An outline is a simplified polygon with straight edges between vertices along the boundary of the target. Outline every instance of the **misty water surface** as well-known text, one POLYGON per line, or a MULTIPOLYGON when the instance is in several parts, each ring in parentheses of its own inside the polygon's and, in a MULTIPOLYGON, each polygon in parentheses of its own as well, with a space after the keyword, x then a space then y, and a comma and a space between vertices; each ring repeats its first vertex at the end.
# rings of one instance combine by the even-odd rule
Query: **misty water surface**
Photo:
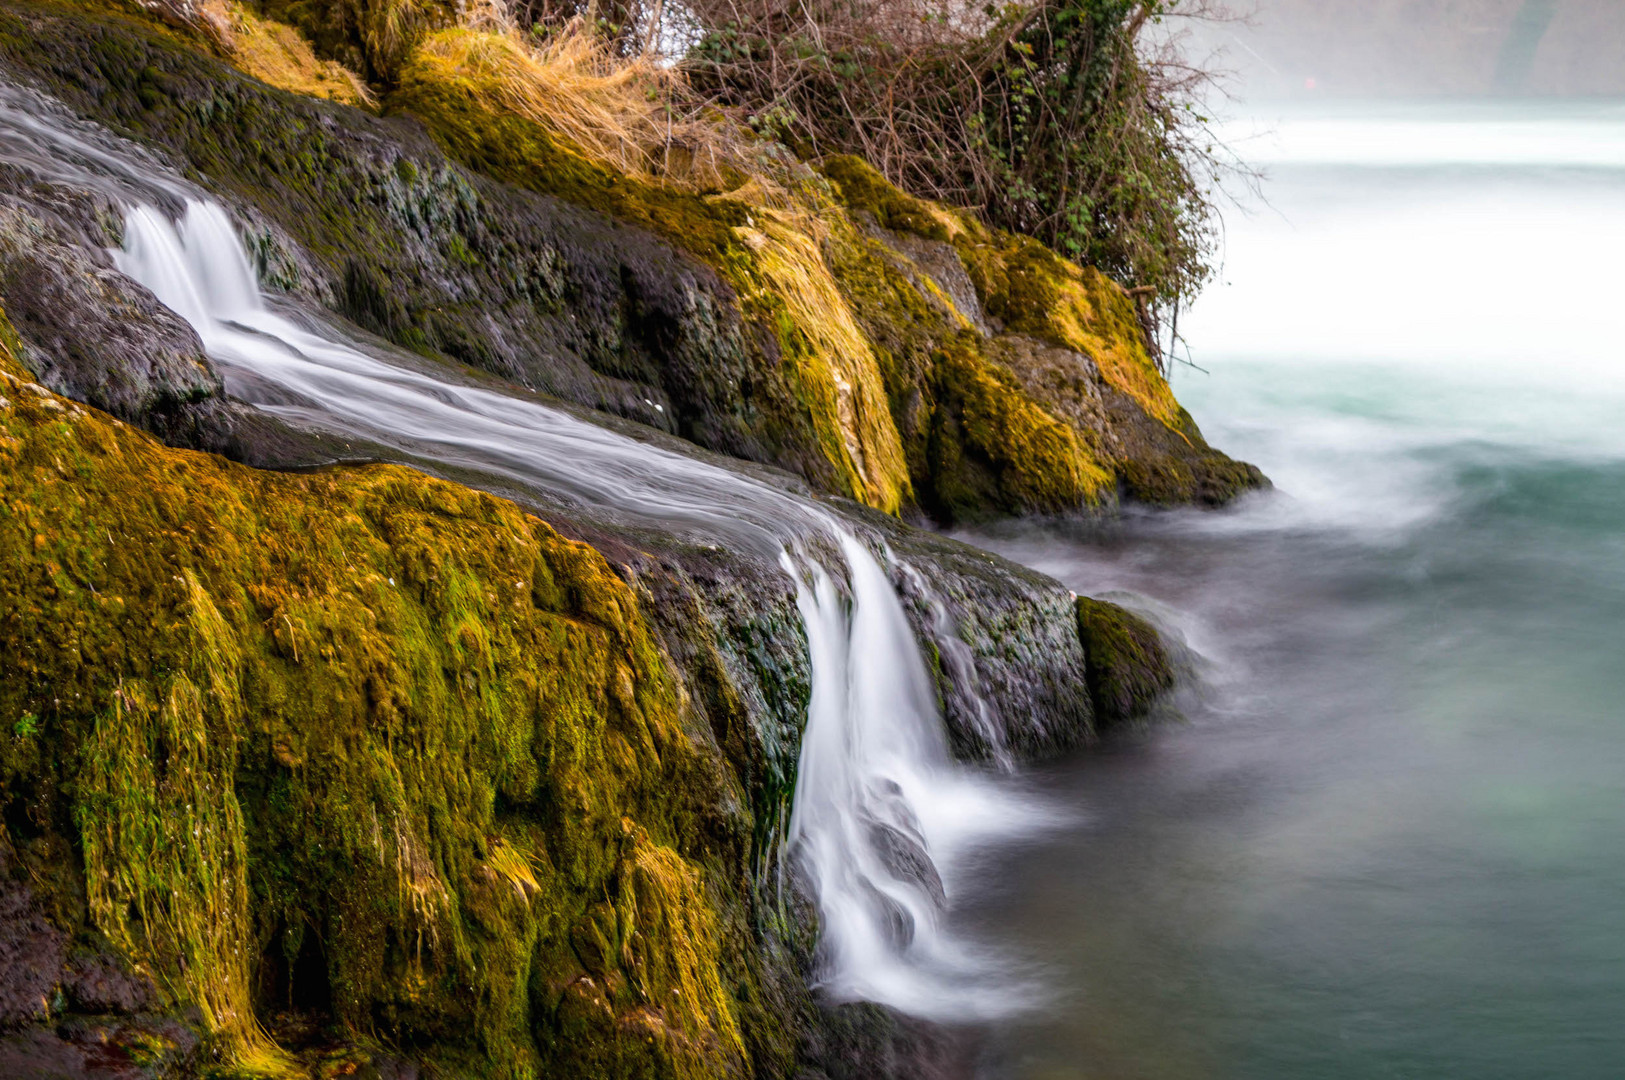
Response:
POLYGON ((1043 1015, 993 1033, 982 1069, 991 1078, 1614 1077, 1625 1073, 1625 353, 1617 317, 1625 236, 1625 108, 1603 105, 1386 106, 1272 118, 1250 152, 1270 166, 1269 207, 1230 217, 1225 274, 1183 326, 1208 374, 1182 369, 1174 386, 1214 443, 1265 468, 1281 491, 1226 513, 1140 516, 1099 534, 1016 528, 976 539, 1093 595, 1121 592, 1187 638, 1199 670, 1183 719, 1040 774, 1039 787, 1081 819, 1037 843, 988 855, 963 917, 980 935, 1037 965, 1053 996, 1043 1015))

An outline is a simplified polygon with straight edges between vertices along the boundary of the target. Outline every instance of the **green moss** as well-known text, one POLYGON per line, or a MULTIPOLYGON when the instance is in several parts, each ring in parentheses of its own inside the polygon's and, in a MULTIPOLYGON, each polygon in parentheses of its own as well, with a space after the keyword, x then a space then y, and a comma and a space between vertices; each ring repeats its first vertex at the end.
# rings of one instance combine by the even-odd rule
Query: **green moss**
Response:
POLYGON ((1106 383, 1131 398, 1148 415, 1174 430, 1179 409, 1167 384, 1149 356, 1133 303, 1118 285, 1097 270, 1075 266, 1030 238, 983 231, 956 236, 955 244, 988 313, 1010 329, 1084 354, 1096 363, 1106 383))
POLYGON ((966 331, 945 344, 936 358, 934 390, 936 402, 929 442, 933 511, 950 520, 971 520, 995 513, 1060 513, 1098 503, 1111 487, 1111 476, 1099 463, 1075 430, 1038 406, 1005 371, 982 355, 978 337, 966 331))
POLYGON ((850 208, 868 212, 885 228, 937 241, 949 241, 951 236, 944 212, 928 203, 909 195, 888 182, 868 163, 852 155, 834 155, 821 160, 817 169, 837 185, 842 203, 850 208))
POLYGON ((1085 652, 1090 693, 1094 705, 1096 730, 1103 731, 1145 716, 1157 699, 1175 685, 1175 673, 1168 652, 1157 630, 1146 620, 1116 605, 1081 596, 1076 601, 1078 628, 1085 652))
POLYGON ((438 67, 408 62, 401 74, 399 85, 386 101, 386 110, 411 113, 421 119, 452 158, 475 170, 523 188, 552 195, 605 213, 616 219, 643 227, 723 273, 737 286, 749 286, 750 251, 733 229, 751 223, 751 207, 728 198, 708 198, 674 187, 649 183, 598 164, 540 125, 515 114, 490 112, 483 106, 478 86, 464 76, 447 77, 438 67))
POLYGON ((158 979, 172 1007, 197 1007, 227 1053, 250 1071, 286 1065, 260 1029, 285 997, 324 1001, 341 1033, 398 1046, 466 1075, 721 1076, 748 1070, 737 1013, 751 976, 724 965, 718 901, 705 882, 726 879, 748 854, 704 823, 726 799, 719 764, 688 738, 682 692, 632 593, 597 554, 501 501, 390 466, 295 477, 254 472, 208 456, 168 450, 141 433, 28 386, 9 355, 0 361, 0 647, 12 658, 0 687, 0 716, 38 715, 38 737, 0 740, 0 801, 33 814, 42 828, 78 838, 88 904, 83 917, 158 979), (590 980, 604 1024, 583 1028, 575 1011, 590 980), (289 962, 312 948, 317 965, 289 962))
POLYGON ((268 17, 296 26, 311 41, 322 56, 335 59, 383 84, 391 83, 414 43, 427 31, 456 23, 462 8, 445 0, 259 0, 258 5, 268 17))
MULTIPOLYGON (((798 414, 776 420, 806 432, 822 456, 837 492, 891 513, 912 502, 909 477, 871 348, 842 304, 816 245, 773 210, 730 196, 705 197, 674 187, 645 181, 596 163, 541 125, 519 115, 489 111, 473 81, 427 64, 408 63, 387 106, 422 118, 450 156, 470 167, 511 184, 555 196, 645 228, 717 271, 733 287, 745 318, 771 334, 788 371, 775 373, 768 357, 759 357, 759 381, 785 379, 798 414)), ((772 397, 764 395, 751 405, 762 405, 772 397)))
POLYGON ((618 229, 596 216, 552 207, 465 173, 394 122, 269 90, 148 25, 43 3, 0 3, 0 54, 88 113, 162 147, 225 195, 258 208, 305 248, 309 263, 289 255, 269 228, 247 238, 270 283, 331 295, 342 314, 408 348, 447 355, 590 406, 625 410, 718 451, 787 467, 821 489, 905 514, 914 500, 938 516, 1076 510, 1110 498, 1091 470, 1111 471, 1129 496, 1157 504, 1218 503, 1263 482, 1256 471, 1205 447, 1147 356, 1133 303, 1104 275, 1069 264, 1034 242, 987 229, 970 217, 903 194, 856 159, 824 161, 827 183, 794 171, 713 197, 614 170, 583 155, 544 124, 488 108, 492 94, 446 66, 408 59, 387 110, 420 118, 450 158, 506 184, 560 198, 653 234, 618 229), (1000 370, 997 343, 949 342, 980 321, 959 289, 945 290, 929 268, 960 260, 993 326, 1087 355, 1113 401, 1079 410, 1024 374, 1000 370), (1040 414, 1072 427, 1084 473, 1070 480, 1048 436, 982 452, 977 439, 995 437, 997 415, 1017 437, 1048 430, 1040 414), (616 249, 624 264, 575 257, 569 246, 587 240, 616 249), (658 418, 636 404, 657 388, 670 404, 658 418), (1042 456, 1022 470, 1000 466, 1036 445, 1042 456), (961 372, 996 373, 957 390, 947 384, 961 372), (977 416, 956 415, 963 402, 985 402, 977 416), (893 231, 889 237, 864 226, 868 214, 893 231))
MULTIPOLYGON (((1030 394, 1005 366, 989 356, 989 341, 975 331, 923 265, 864 233, 840 216, 824 221, 832 266, 846 301, 876 346, 894 419, 901 435, 913 485, 924 508, 938 520, 952 522, 1023 513, 1065 513, 1102 505, 1114 486, 1109 463, 1102 460, 1090 432, 1077 430, 1030 394)), ((968 244, 987 233, 946 211, 903 195, 866 167, 837 162, 844 201, 851 201, 848 184, 881 200, 899 201, 938 225, 946 237, 949 224, 968 244)))

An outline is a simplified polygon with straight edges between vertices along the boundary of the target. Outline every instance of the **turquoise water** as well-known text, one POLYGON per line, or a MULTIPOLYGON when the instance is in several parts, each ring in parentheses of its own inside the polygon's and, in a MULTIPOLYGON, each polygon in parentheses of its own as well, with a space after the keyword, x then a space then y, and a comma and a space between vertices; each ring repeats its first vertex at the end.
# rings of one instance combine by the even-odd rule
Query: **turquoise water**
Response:
POLYGON ((1338 157, 1350 118, 1288 117, 1267 186, 1271 208, 1231 219, 1225 278, 1187 325, 1203 373, 1181 371, 1175 387, 1215 443, 1264 467, 1282 490, 1222 515, 1150 515, 1095 533, 1027 529, 977 538, 1086 592, 1138 604, 1188 641, 1198 671, 1179 704, 1184 717, 1041 772, 1033 783, 1076 818, 1026 847, 985 855, 980 891, 960 899, 960 917, 983 938, 1027 961, 1051 996, 1047 1010, 986 1037, 982 1072, 990 1078, 1611 1077, 1625 1075, 1625 342, 1618 325, 1625 230, 1625 165, 1597 152, 1625 138, 1625 112, 1591 105, 1461 110, 1419 108, 1356 118, 1365 133, 1338 157), (1392 155, 1381 154, 1383 124, 1407 124, 1392 155))

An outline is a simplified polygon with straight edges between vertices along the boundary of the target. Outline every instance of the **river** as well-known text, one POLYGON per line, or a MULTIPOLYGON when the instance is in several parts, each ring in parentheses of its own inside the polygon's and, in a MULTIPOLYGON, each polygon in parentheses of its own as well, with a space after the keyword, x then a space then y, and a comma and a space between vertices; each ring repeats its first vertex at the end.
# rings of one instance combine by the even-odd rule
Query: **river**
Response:
POLYGON ((1219 514, 1140 515, 1103 530, 1008 528, 972 538, 1092 595, 1122 591, 1188 640, 1197 669, 1176 720, 1036 775, 1042 796, 1077 813, 1075 824, 982 856, 979 888, 959 908, 964 927, 1035 966, 1050 1005, 988 1038, 983 1074, 1024 1078, 1614 1077, 1625 1067, 1625 400, 1625 352, 1618 326, 1625 228, 1625 107, 1561 102, 1547 105, 1390 105, 1292 113, 1229 132, 1268 171, 1262 204, 1229 214, 1225 271, 1182 327, 1204 372, 1180 368, 1174 386, 1215 445, 1263 467, 1280 491, 1219 514))

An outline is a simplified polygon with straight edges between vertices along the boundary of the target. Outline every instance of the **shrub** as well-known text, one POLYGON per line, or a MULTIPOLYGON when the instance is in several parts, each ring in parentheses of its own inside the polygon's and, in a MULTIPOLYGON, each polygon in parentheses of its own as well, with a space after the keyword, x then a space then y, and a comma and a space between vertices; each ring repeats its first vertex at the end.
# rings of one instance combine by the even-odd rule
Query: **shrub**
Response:
POLYGON ((916 194, 979 210, 990 224, 1037 238, 1060 252, 1173 302, 1191 297, 1210 276, 1214 233, 1208 190, 1216 167, 1197 105, 1209 75, 1184 61, 1168 16, 1211 14, 1175 0, 1031 0, 974 11, 940 0, 695 0, 703 34, 685 63, 697 84, 808 154, 853 153, 865 158, 896 184, 916 194))

